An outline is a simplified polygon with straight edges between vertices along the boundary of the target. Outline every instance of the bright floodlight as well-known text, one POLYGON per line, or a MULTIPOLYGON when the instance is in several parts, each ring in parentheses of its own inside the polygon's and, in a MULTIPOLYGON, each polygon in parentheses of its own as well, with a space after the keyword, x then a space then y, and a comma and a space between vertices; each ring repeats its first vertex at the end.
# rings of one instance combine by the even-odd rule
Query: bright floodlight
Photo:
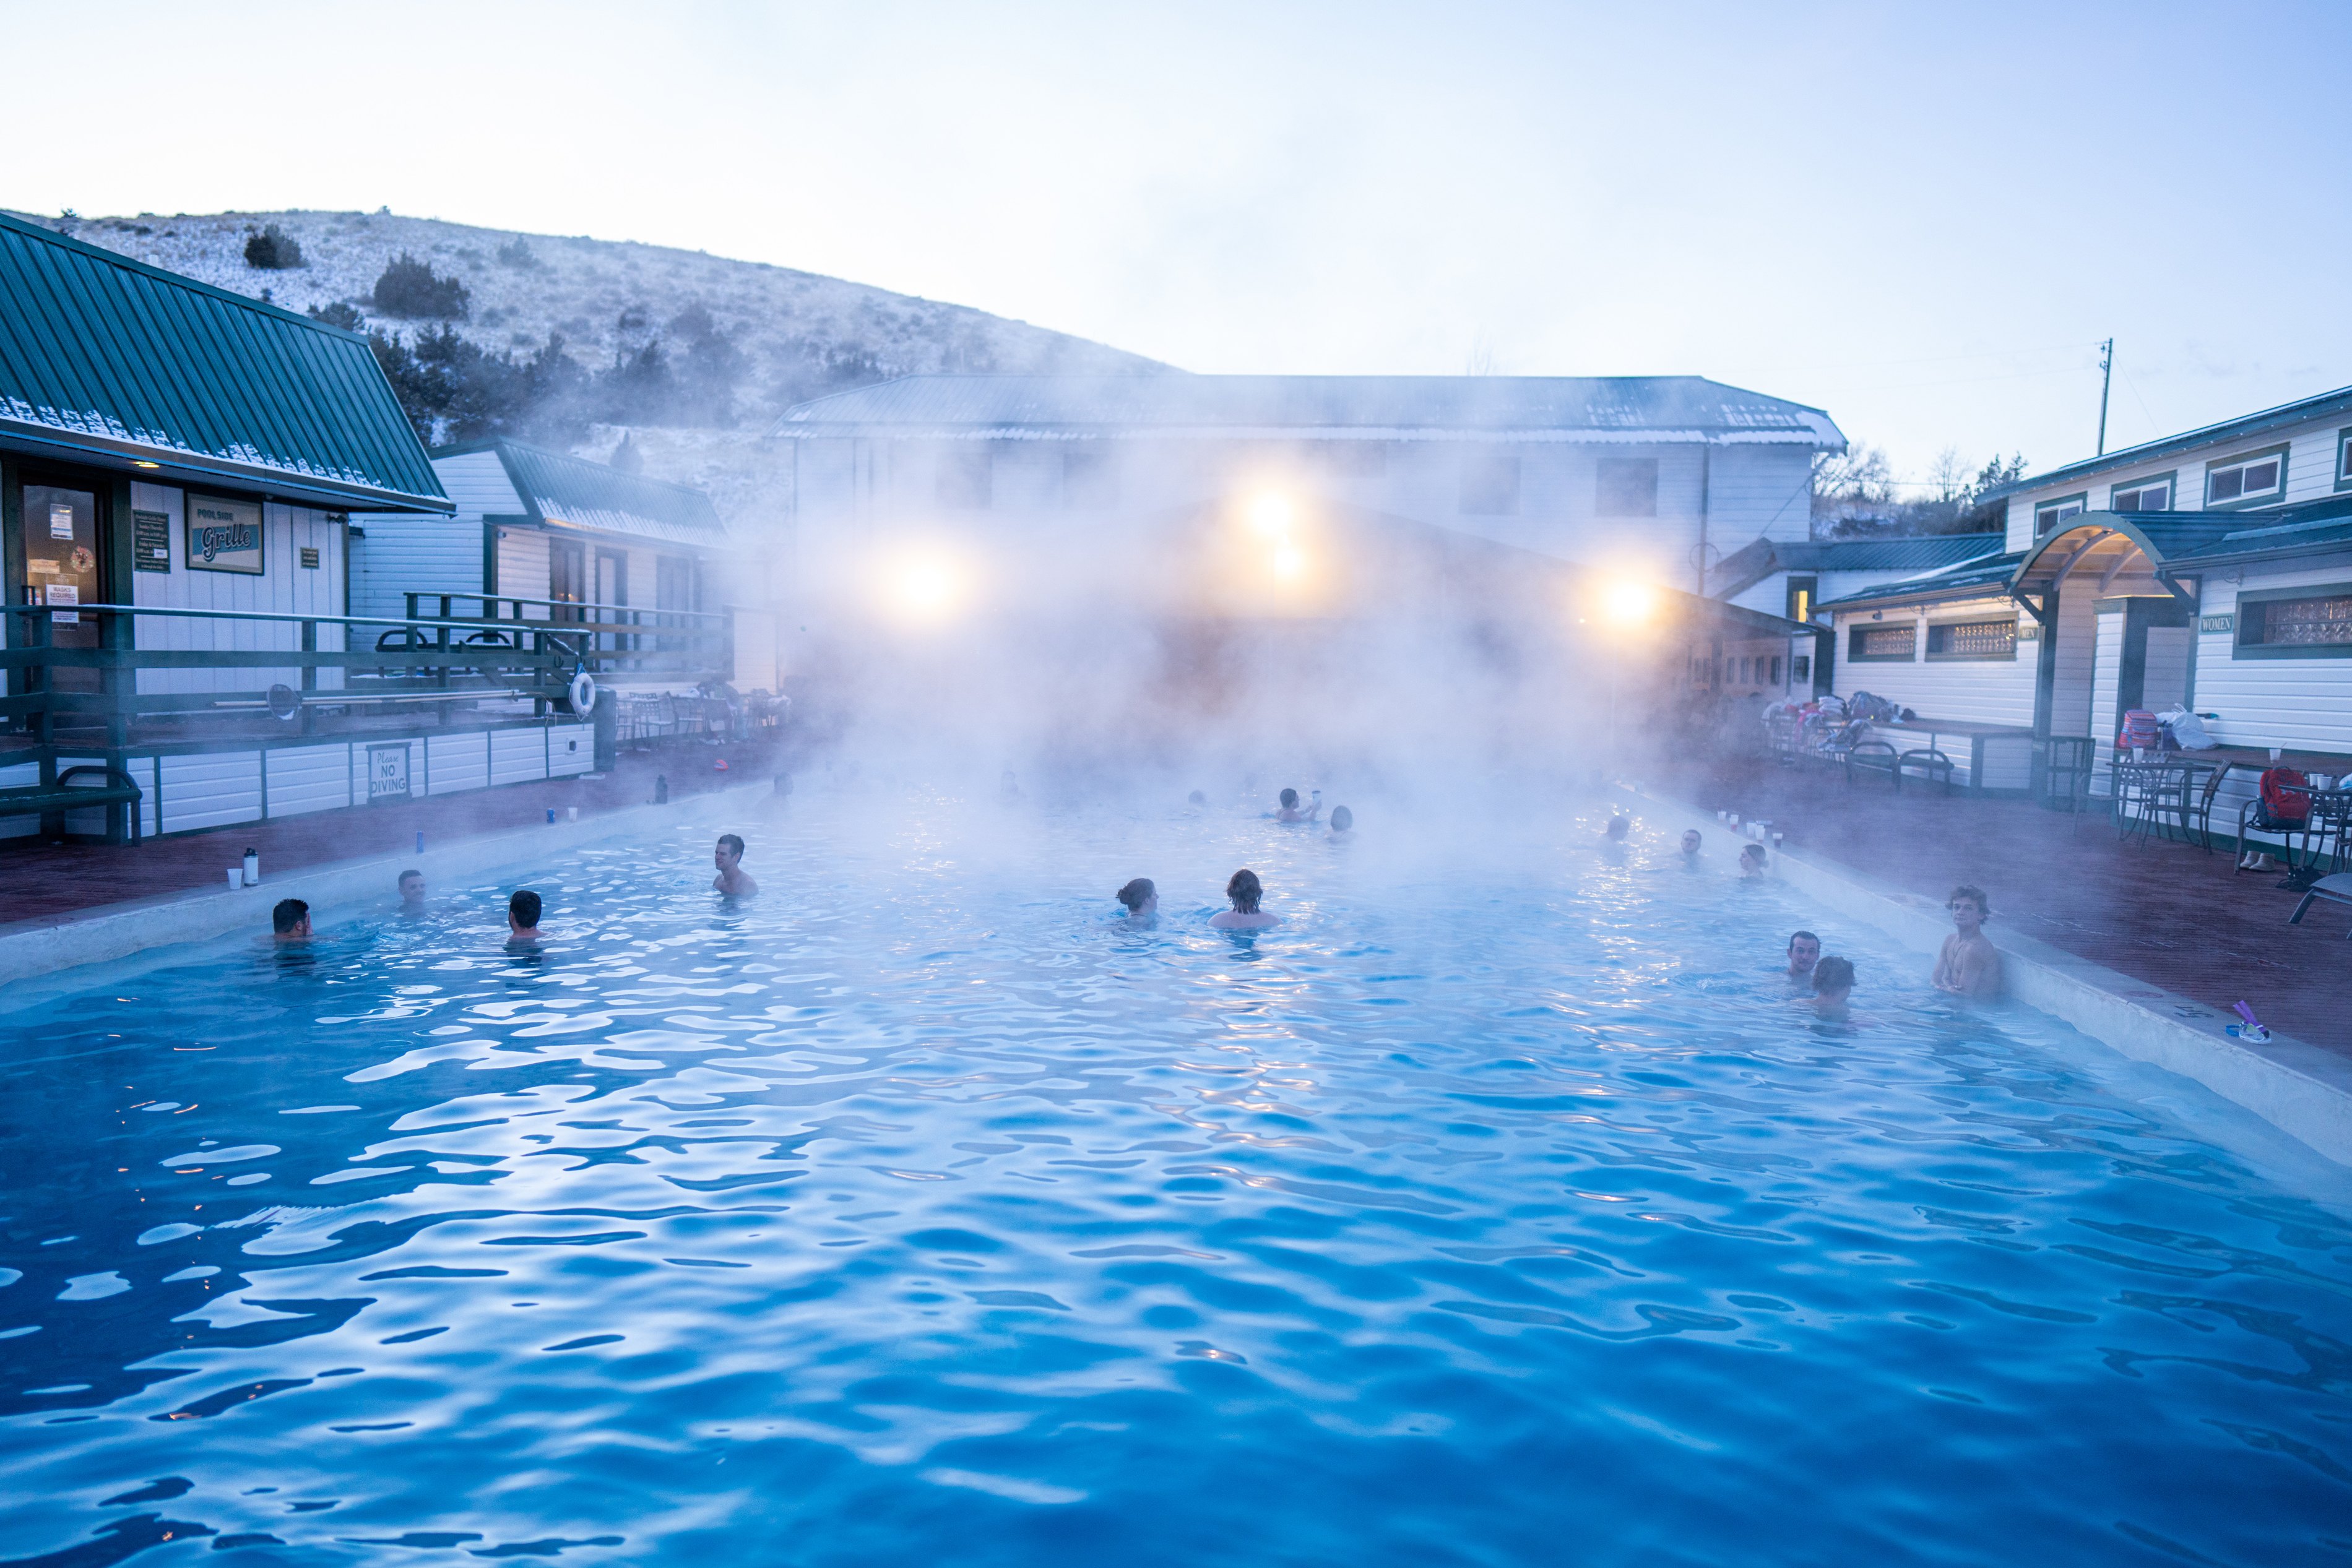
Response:
POLYGON ((1295 547, 1286 544, 1276 549, 1271 559, 1271 569, 1276 577, 1286 580, 1296 579, 1305 570, 1306 559, 1302 552, 1295 547))
POLYGON ((911 625, 933 625, 950 616, 966 596, 965 576, 952 559, 934 551, 908 553, 893 560, 887 569, 883 587, 884 601, 895 619, 911 625))
POLYGON ((1622 625, 1634 625, 1648 621, 1657 609, 1657 592, 1651 585, 1634 580, 1620 580, 1607 584, 1601 595, 1602 609, 1611 620, 1622 625))
POLYGON ((1280 537, 1288 533, 1295 512, 1288 497, 1277 492, 1268 491, 1256 496, 1248 505, 1247 515, 1252 525, 1261 532, 1271 537, 1280 537))

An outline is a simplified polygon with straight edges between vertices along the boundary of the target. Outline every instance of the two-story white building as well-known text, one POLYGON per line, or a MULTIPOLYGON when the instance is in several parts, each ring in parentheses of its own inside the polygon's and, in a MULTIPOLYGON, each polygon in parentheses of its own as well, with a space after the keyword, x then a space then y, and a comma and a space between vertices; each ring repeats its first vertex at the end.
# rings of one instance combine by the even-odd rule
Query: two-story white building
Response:
POLYGON ((2088 737, 2103 767, 2126 711, 2187 706, 2207 715, 2206 729, 2225 747, 2261 755, 2276 747, 2333 774, 2352 768, 2352 387, 2346 388, 2034 476, 2010 488, 2002 555, 1878 585, 1822 602, 1836 630, 1835 690, 1869 689, 1932 716, 2027 727, 2045 750, 2052 738, 2088 737))
POLYGON ((1696 377, 1588 378, 1236 376, 1172 373, 1121 375, 917 375, 832 395, 788 410, 773 434, 793 446, 793 551, 774 556, 787 580, 778 598, 814 606, 855 601, 873 565, 908 539, 946 540, 981 553, 1025 552, 1032 561, 1113 548, 1137 529, 1191 508, 1260 491, 1304 510, 1324 504, 1449 528, 1509 546, 1682 589, 1700 589, 1702 565, 1759 538, 1801 541, 1808 537, 1813 455, 1844 448, 1844 438, 1824 412, 1696 377))

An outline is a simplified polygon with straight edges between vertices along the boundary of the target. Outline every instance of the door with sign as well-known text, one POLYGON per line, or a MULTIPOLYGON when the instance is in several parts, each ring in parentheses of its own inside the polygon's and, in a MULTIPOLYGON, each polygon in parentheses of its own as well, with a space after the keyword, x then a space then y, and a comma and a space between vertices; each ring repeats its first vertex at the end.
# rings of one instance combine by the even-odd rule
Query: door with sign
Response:
MULTIPOLYGON (((21 489, 19 559, 24 566, 18 602, 53 606, 47 628, 36 627, 28 617, 10 617, 12 642, 44 629, 53 647, 92 650, 100 645, 97 618, 82 612, 78 606, 104 602, 100 591, 100 497, 93 489, 27 481, 21 489)), ((100 688, 100 672, 94 669, 51 669, 48 675, 52 690, 95 691, 100 688)))

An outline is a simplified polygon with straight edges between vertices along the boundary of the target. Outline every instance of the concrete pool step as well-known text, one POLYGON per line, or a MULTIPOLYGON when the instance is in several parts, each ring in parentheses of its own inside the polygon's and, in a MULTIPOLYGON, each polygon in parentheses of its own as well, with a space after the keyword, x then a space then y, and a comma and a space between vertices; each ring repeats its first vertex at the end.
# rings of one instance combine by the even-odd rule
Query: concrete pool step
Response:
MULTIPOLYGON (((2224 1032, 2234 1019, 2220 1010, 2029 936, 1989 930, 2002 956, 2007 996, 2060 1019, 2126 1056, 2179 1073, 2260 1117, 2337 1163, 2352 1166, 2352 1065, 2339 1053, 2282 1034, 2253 1046, 2224 1032)), ((1952 928, 1942 904, 1846 867, 1782 849, 1770 852, 1770 875, 1828 908, 1874 927, 1924 955, 1935 955, 1952 928)), ((1659 793, 1621 785, 1613 799, 1674 836, 1694 828, 1719 846, 1726 837, 1747 842, 1709 812, 1659 793)), ((1734 852, 1719 856, 1730 874, 1734 852)))
POLYGON ((271 907, 282 898, 299 898, 323 911, 340 905, 392 902, 399 872, 411 868, 424 872, 429 886, 442 887, 557 856, 612 838, 695 822, 715 825, 773 797, 773 780, 761 777, 665 803, 620 808, 573 822, 565 821, 438 843, 424 852, 342 861, 281 875, 268 875, 258 886, 232 891, 225 885, 100 906, 70 916, 19 922, 0 931, 0 1011, 26 1003, 23 982, 73 968, 128 958, 157 947, 205 941, 236 933, 267 934, 271 907))

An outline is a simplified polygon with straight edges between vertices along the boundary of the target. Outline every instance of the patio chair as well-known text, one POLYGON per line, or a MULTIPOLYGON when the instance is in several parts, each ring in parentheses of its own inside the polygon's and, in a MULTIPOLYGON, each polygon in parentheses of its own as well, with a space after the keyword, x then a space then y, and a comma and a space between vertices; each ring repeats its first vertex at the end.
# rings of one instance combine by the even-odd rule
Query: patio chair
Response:
POLYGON ((2086 737, 2053 737, 2047 742, 2043 772, 2042 803, 2047 808, 2079 814, 2087 802, 2095 753, 2095 741, 2086 737))
POLYGON ((1904 751, 1897 760, 1893 775, 1895 789, 1899 793, 1902 777, 1906 770, 1915 770, 1929 783, 1939 781, 1947 797, 1952 792, 1954 766, 1947 754, 1935 747, 1904 751))
POLYGON ((1857 742, 1845 749, 1843 757, 1846 783, 1851 786, 1855 769, 1883 772, 1889 776, 1898 792, 1900 785, 1900 757, 1894 746, 1885 741, 1864 739, 1857 742))
MULTIPOLYGON (((2352 906, 2352 873, 2339 873, 2320 878, 2306 890, 2289 920, 2290 925, 2299 925, 2315 902, 2321 900, 2352 906)), ((2352 941, 2352 927, 2347 927, 2346 938, 2352 941)))
POLYGON ((2179 807, 2184 835, 2193 831, 2200 845, 2208 853, 2211 852, 2211 815, 2215 800, 2228 769, 2218 765, 2208 768, 2204 783, 2193 800, 2184 797, 2179 807))

